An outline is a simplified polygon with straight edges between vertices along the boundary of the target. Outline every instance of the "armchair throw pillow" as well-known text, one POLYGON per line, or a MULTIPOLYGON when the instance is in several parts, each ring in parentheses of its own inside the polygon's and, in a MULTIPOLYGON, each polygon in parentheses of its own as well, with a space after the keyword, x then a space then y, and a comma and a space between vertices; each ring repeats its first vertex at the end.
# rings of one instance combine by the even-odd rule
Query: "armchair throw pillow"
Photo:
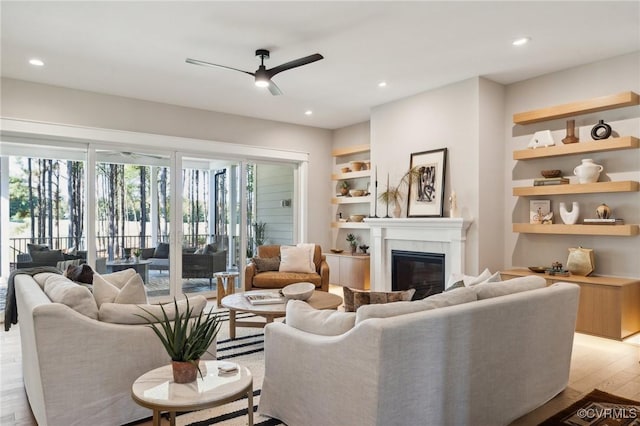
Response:
POLYGON ((310 261, 313 258, 309 256, 309 251, 306 247, 280 246, 280 257, 281 259, 279 268, 279 272, 315 273, 316 272, 310 261))
POLYGON ((344 307, 346 312, 355 312, 360 306, 372 304, 381 304, 400 301, 411 301, 416 289, 411 289, 403 291, 381 292, 373 292, 343 287, 343 291, 344 307))
POLYGON ((341 335, 353 328, 355 324, 356 313, 350 312, 345 312, 330 310, 318 310, 312 307, 304 301, 296 300, 289 300, 286 306, 286 324, 299 330, 318 335, 331 336, 341 335))
POLYGON ((279 271, 280 264, 281 260, 279 256, 278 257, 266 258, 262 258, 256 257, 252 258, 252 262, 256 265, 256 272, 279 271))

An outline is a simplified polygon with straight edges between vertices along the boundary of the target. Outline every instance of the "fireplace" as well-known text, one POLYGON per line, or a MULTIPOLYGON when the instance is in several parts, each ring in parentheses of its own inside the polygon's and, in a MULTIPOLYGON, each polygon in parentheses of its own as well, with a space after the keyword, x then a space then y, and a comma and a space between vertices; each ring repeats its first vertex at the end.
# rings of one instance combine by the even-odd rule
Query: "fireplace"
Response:
POLYGON ((407 290, 412 288, 416 290, 412 300, 418 300, 444 291, 445 279, 445 255, 441 253, 434 253, 410 251, 398 250, 391 250, 392 268, 392 291, 407 290))

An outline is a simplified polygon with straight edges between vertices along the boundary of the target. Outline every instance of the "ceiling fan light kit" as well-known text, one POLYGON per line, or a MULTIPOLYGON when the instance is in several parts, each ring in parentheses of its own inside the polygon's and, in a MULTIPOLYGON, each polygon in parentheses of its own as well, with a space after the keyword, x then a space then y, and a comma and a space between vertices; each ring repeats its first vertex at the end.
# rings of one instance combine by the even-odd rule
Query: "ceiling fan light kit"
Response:
POLYGON ((270 69, 266 69, 264 65, 264 60, 270 58, 270 54, 269 50, 263 49, 257 49, 255 55, 261 59, 261 64, 255 72, 251 72, 227 66, 201 61, 196 59, 186 58, 186 62, 191 64, 205 66, 227 69, 244 73, 253 76, 257 87, 268 87, 272 95, 281 95, 282 93, 275 83, 271 80, 273 76, 281 72, 294 68, 309 64, 323 59, 322 55, 317 53, 301 58, 293 60, 270 69))

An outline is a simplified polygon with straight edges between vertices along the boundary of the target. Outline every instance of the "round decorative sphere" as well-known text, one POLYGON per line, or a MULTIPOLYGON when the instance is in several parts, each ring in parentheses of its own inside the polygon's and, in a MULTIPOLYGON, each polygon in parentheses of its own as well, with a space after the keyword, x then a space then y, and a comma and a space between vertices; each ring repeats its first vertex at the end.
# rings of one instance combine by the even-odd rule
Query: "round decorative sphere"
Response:
POLYGON ((281 291, 283 295, 286 299, 303 300, 303 301, 309 299, 312 295, 315 289, 315 284, 308 282, 301 282, 299 283, 291 284, 283 288, 281 291))

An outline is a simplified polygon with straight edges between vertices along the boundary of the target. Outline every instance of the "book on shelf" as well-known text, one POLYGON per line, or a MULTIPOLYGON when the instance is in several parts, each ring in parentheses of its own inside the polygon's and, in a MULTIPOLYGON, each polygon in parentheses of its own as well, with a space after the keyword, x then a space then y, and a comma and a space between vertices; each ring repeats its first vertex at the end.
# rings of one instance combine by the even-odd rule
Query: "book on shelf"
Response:
POLYGON ((609 225, 624 224, 624 220, 622 219, 611 218, 605 219, 601 219, 595 218, 591 219, 586 217, 583 221, 584 224, 588 224, 595 225, 593 224, 609 225))
POLYGON ((545 220, 551 211, 550 204, 550 200, 530 200, 530 224, 541 224, 545 222, 545 220))
POLYGON ((263 292, 250 294, 245 295, 248 301, 253 305, 278 304, 285 303, 285 297, 278 292, 263 292))
POLYGON ((569 184, 570 182, 568 178, 559 177, 557 178, 538 178, 534 179, 534 186, 555 185, 565 184, 569 184))

